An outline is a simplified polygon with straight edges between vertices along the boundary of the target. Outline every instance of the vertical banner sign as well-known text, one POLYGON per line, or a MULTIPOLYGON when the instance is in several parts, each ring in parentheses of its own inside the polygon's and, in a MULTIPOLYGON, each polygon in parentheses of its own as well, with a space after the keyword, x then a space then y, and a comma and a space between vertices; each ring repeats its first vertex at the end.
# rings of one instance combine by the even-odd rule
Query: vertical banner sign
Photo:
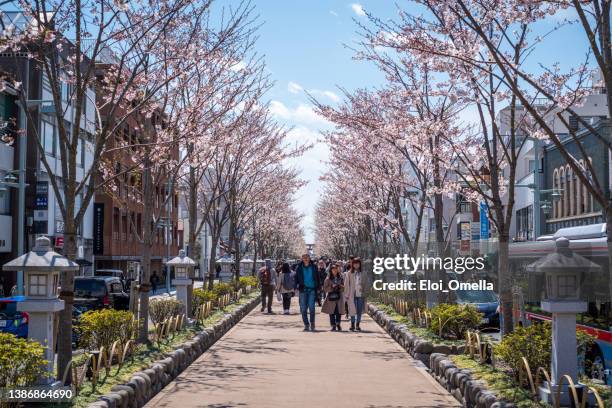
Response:
POLYGON ((93 236, 93 255, 102 255, 104 251, 104 203, 94 203, 94 213, 93 236))
POLYGON ((487 202, 480 202, 480 239, 483 240, 488 240, 489 236, 489 230, 488 207, 486 203, 487 202))

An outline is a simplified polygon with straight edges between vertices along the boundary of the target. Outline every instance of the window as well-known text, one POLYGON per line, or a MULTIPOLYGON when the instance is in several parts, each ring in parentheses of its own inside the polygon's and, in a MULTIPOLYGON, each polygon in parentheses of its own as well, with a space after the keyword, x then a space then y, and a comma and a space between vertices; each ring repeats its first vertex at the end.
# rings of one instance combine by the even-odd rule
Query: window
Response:
POLYGON ((533 214, 533 206, 531 205, 516 211, 516 224, 515 241, 525 241, 533 239, 533 229, 534 225, 533 214))
POLYGON ((45 296, 46 294, 47 279, 47 275, 43 274, 29 274, 29 295, 34 296, 45 296))
POLYGON ((41 134, 40 132, 41 139, 41 143, 43 147, 45 152, 51 155, 54 155, 55 151, 54 147, 55 143, 55 129, 54 125, 50 122, 43 120, 41 122, 41 134))
POLYGON ((84 139, 80 138, 79 139, 77 143, 76 162, 77 166, 82 167, 83 167, 84 163, 84 139))

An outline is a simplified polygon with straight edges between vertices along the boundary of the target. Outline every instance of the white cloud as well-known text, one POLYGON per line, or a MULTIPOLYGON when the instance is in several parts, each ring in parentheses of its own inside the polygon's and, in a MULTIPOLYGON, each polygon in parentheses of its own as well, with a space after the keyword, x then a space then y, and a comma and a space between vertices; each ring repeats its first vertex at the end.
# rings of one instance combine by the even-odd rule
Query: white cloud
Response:
POLYGON ((332 10, 329 11, 329 12, 332 16, 337 17, 338 17, 338 13, 336 11, 332 10))
POLYGON ((350 6, 354 13, 359 16, 361 17, 366 16, 366 14, 362 5, 358 3, 352 3, 350 6))
POLYGON ((306 185, 301 188, 297 195, 297 200, 293 203, 298 211, 304 214, 302 224, 307 242, 314 242, 314 234, 315 210, 318 198, 322 192, 319 178, 324 174, 327 169, 326 162, 329 160, 330 154, 328 147, 322 140, 322 136, 318 131, 306 126, 297 126, 288 132, 287 141, 290 144, 299 143, 297 144, 312 143, 314 147, 304 153, 303 157, 288 159, 287 164, 299 170, 301 179, 308 181, 306 185))
POLYGON ((246 63, 243 61, 238 61, 238 62, 231 66, 230 69, 233 71, 238 72, 246 68, 246 63))
POLYGON ((290 108, 281 102, 274 100, 270 102, 270 111, 277 119, 281 119, 285 121, 289 124, 309 124, 328 125, 329 123, 326 119, 316 113, 310 105, 301 103, 295 108, 290 108))
POLYGON ((304 89, 301 85, 295 82, 290 81, 288 84, 288 90, 290 93, 297 94, 303 91, 304 89))
MULTIPOLYGON (((318 96, 322 96, 327 98, 334 102, 339 102, 340 98, 337 94, 333 92, 328 90, 312 89, 308 89, 307 92, 313 95, 318 96)), ((305 91, 304 87, 298 83, 290 81, 287 87, 288 92, 294 94, 298 94, 305 91)))

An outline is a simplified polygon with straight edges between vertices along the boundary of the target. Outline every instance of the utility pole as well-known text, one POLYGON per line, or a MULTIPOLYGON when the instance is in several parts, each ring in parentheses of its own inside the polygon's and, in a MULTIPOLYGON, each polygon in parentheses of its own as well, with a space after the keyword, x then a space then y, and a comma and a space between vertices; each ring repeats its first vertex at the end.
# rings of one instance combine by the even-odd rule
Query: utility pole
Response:
POLYGON ((534 196, 533 212, 534 222, 534 236, 533 241, 537 240, 541 233, 540 228, 541 230, 541 214, 540 201, 539 170, 540 165, 539 154, 539 139, 533 137, 534 149, 534 161, 535 161, 533 170, 534 174, 534 190, 533 188, 534 196))
MULTIPOLYGON (((24 248, 25 240, 25 200, 26 178, 26 159, 27 137, 27 109, 29 86, 29 75, 30 61, 26 58, 25 79, 22 83, 26 86, 20 91, 24 92, 22 102, 18 103, 19 109, 19 128, 21 132, 19 144, 19 175, 18 198, 18 229, 17 256, 22 256, 25 252, 24 248)), ((17 271, 17 295, 24 295, 23 271, 17 271)))
POLYGON ((168 293, 170 293, 170 269, 167 264, 170 259, 170 243, 172 224, 171 220, 172 198, 172 181, 169 176, 168 183, 168 187, 166 207, 166 288, 168 293))

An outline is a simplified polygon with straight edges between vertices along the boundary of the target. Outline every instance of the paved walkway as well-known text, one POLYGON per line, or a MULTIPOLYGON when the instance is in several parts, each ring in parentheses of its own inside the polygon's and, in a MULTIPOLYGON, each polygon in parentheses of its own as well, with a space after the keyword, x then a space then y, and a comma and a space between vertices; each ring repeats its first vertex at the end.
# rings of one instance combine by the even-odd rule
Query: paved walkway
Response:
MULTIPOLYGON (((361 333, 347 332, 348 324, 343 322, 345 332, 329 332, 327 315, 317 314, 318 332, 302 332, 301 317, 294 311, 292 315, 264 315, 257 308, 222 338, 145 406, 149 408, 182 407, 259 407, 263 408, 292 407, 343 408, 456 407, 460 406, 455 399, 438 384, 374 322, 365 315, 361 333)), ((279 304, 275 303, 275 311, 279 312, 279 304)))

